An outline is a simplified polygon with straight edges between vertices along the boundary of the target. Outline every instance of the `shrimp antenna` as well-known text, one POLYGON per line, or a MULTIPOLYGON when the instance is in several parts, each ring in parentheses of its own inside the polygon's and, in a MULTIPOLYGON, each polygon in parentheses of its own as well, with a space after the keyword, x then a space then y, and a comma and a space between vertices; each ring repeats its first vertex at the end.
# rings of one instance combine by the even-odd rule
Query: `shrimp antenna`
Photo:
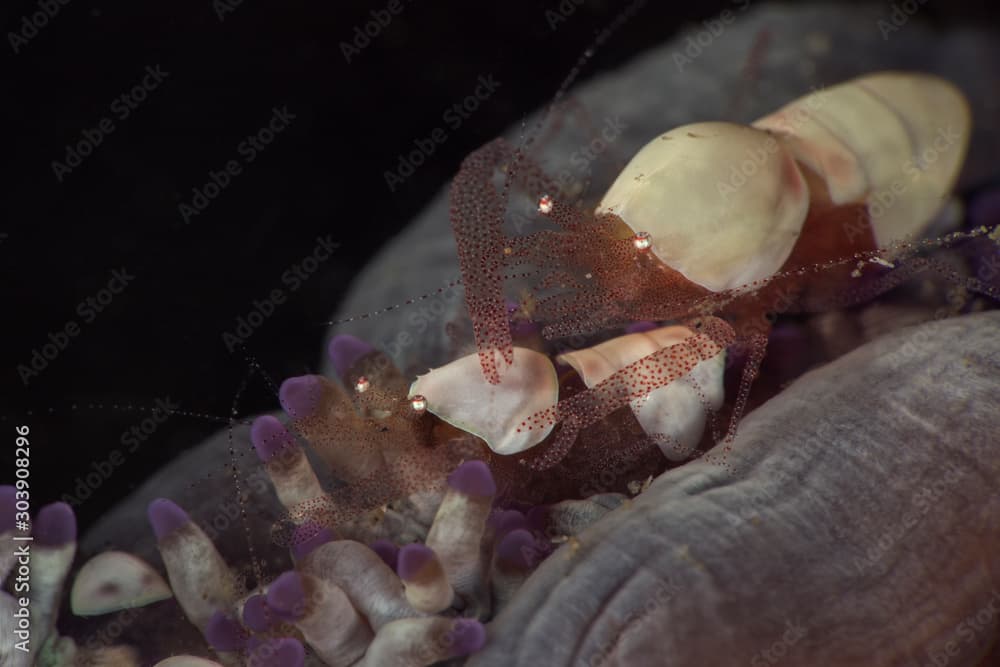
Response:
MULTIPOLYGON (((371 311, 339 319, 322 322, 318 325, 325 326, 330 326, 371 319, 392 311, 403 308, 442 294, 451 289, 463 286, 462 278, 456 278, 436 289, 416 297, 410 298, 402 302, 371 311)), ((540 274, 540 269, 513 274, 502 275, 503 280, 510 280, 527 278, 540 274)))
POLYGON ((382 308, 364 313, 330 321, 322 322, 321 325, 329 326, 370 319, 401 308, 423 301, 427 299, 441 294, 462 284, 461 278, 449 281, 444 285, 432 291, 423 294, 419 296, 407 299, 405 301, 382 308))
POLYGON ((548 120, 584 71, 586 66, 600 47, 618 31, 621 27, 647 4, 647 0, 635 0, 614 18, 609 24, 599 31, 577 59, 557 89, 545 109, 529 132, 525 132, 526 121, 522 119, 519 145, 515 148, 513 160, 507 173, 508 182, 514 175, 524 150, 530 146, 538 135, 541 128, 548 120))
MULTIPOLYGON (((596 53, 598 48, 623 26, 633 16, 646 5, 647 0, 636 0, 616 16, 614 20, 597 34, 577 59, 553 96, 540 117, 529 131, 525 131, 527 123, 526 119, 522 119, 519 145, 515 148, 513 159, 509 166, 501 195, 506 209, 506 202, 509 191, 509 185, 515 174, 524 152, 533 142, 539 131, 566 95, 568 91, 579 78, 586 65, 596 53)), ((462 284, 461 279, 456 279, 435 290, 390 306, 365 313, 320 323, 324 326, 330 326, 370 319, 384 314, 425 300, 462 284)), ((526 277, 530 274, 518 274, 518 277, 526 277)), ((512 276, 505 276, 505 280, 512 276)))

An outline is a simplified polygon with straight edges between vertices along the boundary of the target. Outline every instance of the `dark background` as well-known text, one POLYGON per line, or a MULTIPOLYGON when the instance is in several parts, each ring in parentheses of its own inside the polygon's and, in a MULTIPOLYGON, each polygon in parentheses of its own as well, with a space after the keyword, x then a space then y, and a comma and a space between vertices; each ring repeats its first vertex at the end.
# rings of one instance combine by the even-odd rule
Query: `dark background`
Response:
MULTIPOLYGON (((84 527, 162 464, 223 426, 238 392, 240 416, 277 407, 277 399, 257 377, 241 391, 249 364, 244 354, 228 352, 220 336, 281 282, 282 273, 311 253, 319 236, 330 234, 341 247, 253 333, 245 346, 273 380, 317 369, 324 326, 355 273, 382 243, 411 219, 451 178, 463 156, 547 101, 598 30, 612 22, 628 2, 562 2, 574 11, 552 31, 545 10, 559 11, 560 2, 441 2, 400 0, 404 9, 347 63, 340 47, 389 0, 313 3, 261 0, 215 2, 43 0, 59 11, 14 53, 8 33, 22 31, 22 19, 41 10, 36 0, 3 4, 2 80, 7 171, 0 223, 0 264, 4 301, 0 373, 0 481, 10 483, 13 467, 14 423, 31 426, 33 506, 57 499, 99 467, 107 478, 77 510, 84 527), (480 75, 491 75, 502 85, 405 183, 390 193, 383 174, 442 122, 443 111, 472 92, 480 75), (201 213, 185 225, 177 208, 230 159, 241 159, 236 145, 268 123, 273 108, 286 106, 296 119, 201 213), (132 454, 120 442, 123 432, 143 421, 156 400, 168 398, 195 415, 172 415, 132 454), (81 332, 25 387, 16 370, 72 319, 81 325, 81 332), (51 165, 107 115, 116 129, 59 183, 51 165), (90 324, 76 312, 77 304, 100 290, 119 266, 136 277, 90 324), (170 75, 122 121, 110 105, 156 64, 170 75), (106 462, 115 448, 125 454, 119 466, 106 462)), ((583 73, 585 79, 666 40, 685 24, 716 16, 730 2, 651 2, 598 51, 583 73)), ((923 4, 920 18, 940 23, 988 16, 978 1, 923 4)))

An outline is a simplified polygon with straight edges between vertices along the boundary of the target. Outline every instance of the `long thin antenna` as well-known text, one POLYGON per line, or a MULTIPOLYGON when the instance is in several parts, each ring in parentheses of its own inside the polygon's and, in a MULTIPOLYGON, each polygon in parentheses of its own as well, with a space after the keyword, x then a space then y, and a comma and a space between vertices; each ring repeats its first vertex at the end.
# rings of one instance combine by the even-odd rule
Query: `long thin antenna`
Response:
MULTIPOLYGON (((630 19, 647 4, 647 0, 634 0, 611 21, 606 27, 599 31, 577 59, 538 119, 530 130, 526 132, 527 122, 526 118, 522 118, 519 144, 514 152, 514 157, 507 171, 501 196, 505 210, 510 185, 516 174, 517 168, 525 151, 534 141, 542 127, 566 95, 573 84, 578 80, 586 65, 594 56, 599 48, 609 39, 630 19)), ((463 284, 459 278, 433 291, 374 311, 321 323, 330 326, 370 319, 441 294, 445 291, 463 284)), ((521 273, 520 278, 528 275, 521 273)))

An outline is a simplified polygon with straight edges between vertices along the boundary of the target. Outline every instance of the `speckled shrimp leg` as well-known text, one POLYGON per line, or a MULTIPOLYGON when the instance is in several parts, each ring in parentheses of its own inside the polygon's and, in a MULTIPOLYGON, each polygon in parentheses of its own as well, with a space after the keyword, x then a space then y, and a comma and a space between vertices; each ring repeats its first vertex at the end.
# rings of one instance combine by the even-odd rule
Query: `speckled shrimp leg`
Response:
MULTIPOLYGON (((522 424, 522 428, 557 423, 563 424, 556 439, 532 465, 543 469, 555 464, 567 453, 580 429, 602 418, 624 403, 645 398, 692 372, 703 362, 715 359, 734 339, 734 333, 729 325, 717 318, 707 317, 698 321, 698 329, 688 331, 685 335, 666 341, 655 351, 627 364, 619 365, 599 375, 603 378, 594 383, 588 382, 589 389, 531 416, 522 424)), ((577 352, 575 362, 582 371, 586 355, 577 352)))

